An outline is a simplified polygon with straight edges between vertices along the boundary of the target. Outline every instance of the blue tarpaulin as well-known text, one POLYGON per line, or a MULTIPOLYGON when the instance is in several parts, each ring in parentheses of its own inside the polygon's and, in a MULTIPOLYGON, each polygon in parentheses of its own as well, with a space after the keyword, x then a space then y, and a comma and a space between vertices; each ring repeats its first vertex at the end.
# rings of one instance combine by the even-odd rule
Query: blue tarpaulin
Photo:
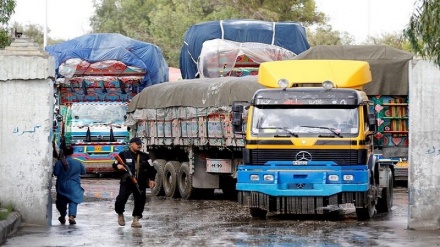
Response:
POLYGON ((224 39, 239 42, 255 42, 275 45, 286 49, 298 54, 303 52, 310 48, 306 35, 305 29, 301 24, 294 22, 271 22, 255 20, 247 20, 234 19, 230 20, 210 21, 191 26, 185 34, 180 56, 180 68, 183 79, 195 79, 198 71, 197 64, 201 51, 203 43, 208 40, 217 39, 224 39))
POLYGON ((121 62, 128 66, 133 66, 144 69, 147 72, 141 83, 142 88, 155 84, 168 81, 169 74, 168 65, 164 58, 161 50, 158 46, 148 43, 129 38, 120 34, 112 33, 95 33, 81 36, 58 44, 48 46, 44 49, 51 55, 55 57, 55 65, 57 69, 57 76, 61 76, 58 73, 58 68, 61 64, 69 59, 78 58, 91 63, 108 60, 116 60, 121 62))

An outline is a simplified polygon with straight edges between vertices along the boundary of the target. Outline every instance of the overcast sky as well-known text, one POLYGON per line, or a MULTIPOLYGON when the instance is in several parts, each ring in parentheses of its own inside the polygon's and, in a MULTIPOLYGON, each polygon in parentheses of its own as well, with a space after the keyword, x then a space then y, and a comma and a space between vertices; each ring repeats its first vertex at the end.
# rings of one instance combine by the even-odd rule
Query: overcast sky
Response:
MULTIPOLYGON (((368 35, 376 36, 385 33, 399 32, 405 28, 414 9, 414 2, 417 0, 315 0, 318 9, 328 15, 330 19, 329 23, 335 30, 348 32, 355 37, 357 42, 364 41, 368 35)), ((49 36, 54 39, 69 39, 77 37, 87 33, 91 30, 89 20, 94 12, 92 0, 16 0, 17 5, 11 21, 16 21, 22 24, 38 24, 44 27, 45 21, 45 7, 47 2, 47 24, 50 31, 49 36)))
POLYGON ((377 36, 386 33, 400 32, 406 27, 413 12, 415 0, 315 0, 316 3, 319 10, 325 13, 330 19, 330 23, 334 30, 345 31, 354 36, 359 43, 365 40, 368 35, 377 36))

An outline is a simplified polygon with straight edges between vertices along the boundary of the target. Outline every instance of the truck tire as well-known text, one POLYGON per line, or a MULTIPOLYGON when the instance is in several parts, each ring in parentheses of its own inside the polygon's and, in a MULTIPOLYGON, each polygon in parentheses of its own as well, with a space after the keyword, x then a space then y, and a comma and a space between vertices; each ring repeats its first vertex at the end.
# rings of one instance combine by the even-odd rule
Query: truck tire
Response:
POLYGON ((356 208, 356 211, 357 219, 360 221, 370 220, 374 215, 375 211, 375 209, 373 197, 375 195, 371 195, 372 193, 370 188, 368 191, 367 202, 366 202, 364 207, 362 208, 356 208))
POLYGON ((181 167, 180 165, 179 173, 177 179, 177 183, 178 189, 182 198, 185 199, 191 199, 194 197, 195 193, 195 189, 192 185, 192 174, 190 174, 190 170, 189 163, 187 162, 182 162, 181 167))
POLYGON ((379 213, 383 213, 390 212, 393 204, 393 187, 394 185, 393 180, 393 176, 392 172, 390 168, 387 168, 387 174, 389 183, 387 188, 383 188, 381 194, 381 198, 378 199, 378 204, 376 208, 379 213))
POLYGON ((180 162, 174 161, 168 161, 165 165, 164 167, 163 184, 164 191, 166 196, 169 197, 176 198, 180 195, 178 190, 177 181, 177 172, 180 165, 180 162))
POLYGON ((153 161, 153 165, 157 172, 155 178, 155 185, 151 190, 152 195, 157 196, 161 196, 165 195, 163 185, 163 181, 164 167, 166 163, 166 161, 162 159, 158 159, 153 161))
POLYGON ((259 208, 250 208, 250 213, 253 218, 266 219, 267 211, 268 210, 264 210, 259 208))

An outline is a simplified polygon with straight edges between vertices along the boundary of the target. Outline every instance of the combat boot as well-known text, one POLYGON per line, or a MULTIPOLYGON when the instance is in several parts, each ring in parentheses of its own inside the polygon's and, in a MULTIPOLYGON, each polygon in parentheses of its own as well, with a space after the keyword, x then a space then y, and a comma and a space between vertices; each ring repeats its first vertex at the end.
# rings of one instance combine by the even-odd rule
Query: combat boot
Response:
POLYGON ((133 223, 132 221, 131 227, 136 228, 142 228, 142 226, 139 222, 139 218, 138 216, 134 216, 133 219, 133 223))
POLYGON ((122 214, 118 214, 118 224, 121 226, 125 226, 125 222, 124 215, 122 214))

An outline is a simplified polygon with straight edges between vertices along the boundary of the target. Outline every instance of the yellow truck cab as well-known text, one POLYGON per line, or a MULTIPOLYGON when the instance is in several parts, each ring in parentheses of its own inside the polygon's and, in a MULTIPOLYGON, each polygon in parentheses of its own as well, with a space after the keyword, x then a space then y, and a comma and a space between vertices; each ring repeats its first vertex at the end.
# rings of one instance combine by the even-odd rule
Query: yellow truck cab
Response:
POLYGON ((377 164, 373 146, 373 136, 376 126, 376 120, 373 113, 369 113, 369 100, 361 88, 372 80, 368 62, 345 60, 287 60, 285 61, 267 62, 260 64, 258 82, 267 88, 257 91, 248 105, 238 102, 233 105, 234 117, 233 121, 235 133, 245 133, 245 147, 243 151, 243 164, 237 167, 237 186, 239 203, 248 206, 253 217, 266 217, 268 212, 283 214, 322 214, 332 212, 342 204, 353 203, 359 220, 371 219, 376 209, 380 212, 387 212, 391 210, 393 181, 390 166, 377 164))

